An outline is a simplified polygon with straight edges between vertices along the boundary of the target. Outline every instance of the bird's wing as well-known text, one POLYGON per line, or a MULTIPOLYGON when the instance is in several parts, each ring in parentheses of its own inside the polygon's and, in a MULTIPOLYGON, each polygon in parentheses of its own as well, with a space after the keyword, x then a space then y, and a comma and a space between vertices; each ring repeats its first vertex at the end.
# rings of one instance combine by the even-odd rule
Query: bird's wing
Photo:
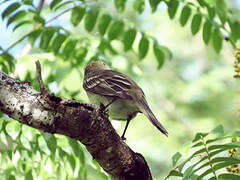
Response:
POLYGON ((89 91, 93 93, 105 96, 118 97, 116 98, 127 99, 132 99, 132 97, 126 92, 132 88, 132 84, 131 80, 123 74, 116 71, 110 70, 104 70, 91 75, 90 77, 85 78, 83 85, 83 88, 87 91, 89 91))

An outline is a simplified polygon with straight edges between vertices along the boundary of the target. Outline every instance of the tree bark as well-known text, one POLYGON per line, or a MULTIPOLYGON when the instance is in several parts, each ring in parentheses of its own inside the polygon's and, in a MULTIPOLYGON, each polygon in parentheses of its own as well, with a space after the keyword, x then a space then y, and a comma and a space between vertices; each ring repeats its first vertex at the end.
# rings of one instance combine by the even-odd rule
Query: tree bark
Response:
POLYGON ((151 180, 152 178, 149 168, 144 158, 141 154, 133 152, 115 131, 110 122, 107 114, 88 104, 80 103, 74 100, 68 100, 57 97, 53 94, 38 92, 32 88, 30 82, 22 82, 12 78, 0 71, 0 111, 6 114, 10 117, 22 123, 37 129, 39 129, 49 133, 56 133, 65 135, 77 140, 84 144, 93 157, 101 166, 113 179, 124 180, 151 180))

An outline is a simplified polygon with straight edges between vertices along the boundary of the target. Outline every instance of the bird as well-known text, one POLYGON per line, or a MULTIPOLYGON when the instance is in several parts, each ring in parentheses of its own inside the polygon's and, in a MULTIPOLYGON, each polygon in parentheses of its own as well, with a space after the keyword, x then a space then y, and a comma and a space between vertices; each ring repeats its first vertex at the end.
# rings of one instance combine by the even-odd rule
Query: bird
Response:
POLYGON ((128 126, 131 120, 139 113, 143 113, 150 121, 155 127, 165 135, 168 136, 168 132, 163 126, 157 119, 151 110, 146 100, 145 95, 142 89, 128 76, 120 72, 113 70, 111 70, 109 66, 100 60, 95 60, 97 61, 93 61, 87 65, 84 72, 83 87, 91 103, 95 104, 94 105, 106 108, 109 114, 110 118, 114 120, 127 121, 121 138, 125 141, 125 134, 128 126))

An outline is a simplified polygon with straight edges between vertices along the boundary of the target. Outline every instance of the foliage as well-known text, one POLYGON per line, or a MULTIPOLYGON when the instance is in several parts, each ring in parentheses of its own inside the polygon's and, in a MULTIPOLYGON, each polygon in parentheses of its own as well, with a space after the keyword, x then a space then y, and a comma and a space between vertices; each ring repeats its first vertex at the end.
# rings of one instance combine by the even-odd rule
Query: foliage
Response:
POLYGON ((191 150, 193 152, 189 157, 185 158, 182 162, 178 163, 182 156, 181 152, 177 152, 172 158, 174 168, 169 174, 166 179, 172 176, 177 176, 182 177, 182 180, 190 179, 195 180, 202 179, 208 177, 207 179, 215 180, 219 179, 223 180, 232 179, 240 179, 240 166, 239 168, 240 160, 240 131, 235 131, 224 135, 223 126, 219 125, 209 133, 197 133, 195 137, 192 141, 191 150), (227 156, 227 152, 230 154, 227 156), (231 142, 228 141, 231 140, 231 142))
POLYGON ((0 169, 0 176, 4 179, 18 179, 18 177, 24 177, 28 180, 35 179, 40 176, 44 179, 54 178, 59 179, 72 179, 76 178, 85 179, 87 177, 91 179, 98 179, 107 180, 108 178, 106 174, 100 171, 99 165, 87 155, 84 153, 83 146, 78 141, 58 135, 54 135, 42 132, 14 121, 5 120, 1 119, 0 124, 0 148, 0 160, 1 164, 0 169), (87 175, 88 171, 91 173, 87 175))
MULTIPOLYGON (((169 54, 170 50, 162 44, 160 45, 154 38, 144 33, 140 29, 129 24, 128 20, 124 19, 119 16, 116 17, 102 8, 98 3, 91 3, 81 0, 77 1, 67 0, 52 0, 48 9, 51 16, 56 15, 47 21, 45 16, 40 14, 39 9, 31 0, 23 0, 19 1, 3 1, 1 4, 8 3, 8 5, 2 13, 2 19, 7 21, 7 27, 13 24, 13 32, 27 25, 31 26, 31 31, 6 49, 2 49, 1 58, 7 60, 8 65, 2 60, 0 61, 1 65, 6 72, 7 70, 13 71, 13 58, 8 51, 22 40, 27 39, 32 45, 37 47, 46 52, 53 52, 55 56, 68 58, 70 63, 74 66, 81 65, 88 53, 91 53, 89 60, 98 57, 106 57, 106 51, 109 51, 113 56, 120 53, 112 47, 112 41, 116 40, 123 43, 124 51, 137 51, 132 47, 135 40, 138 45, 138 53, 139 59, 143 59, 149 50, 149 46, 152 46, 154 53, 159 64, 157 68, 161 68, 165 59, 170 58, 169 54), (84 20, 84 27, 88 35, 78 37, 74 36, 74 33, 68 30, 61 25, 57 26, 51 25, 57 18, 68 12, 71 13, 70 23, 75 27, 79 27, 79 24, 84 20), (88 52, 91 47, 89 35, 98 36, 98 48, 92 52, 88 52), (142 38, 138 41, 137 34, 142 34, 142 38), (40 39, 40 44, 36 44, 37 39, 40 39), (129 41, 125 40, 128 36, 129 41)), ((207 45, 212 38, 214 50, 219 53, 222 48, 222 42, 224 38, 228 40, 234 48, 236 42, 240 37, 240 23, 231 10, 227 6, 224 0, 217 0, 213 1, 203 0, 199 0, 195 3, 177 0, 149 0, 150 5, 153 13, 157 10, 160 3, 165 4, 168 8, 169 19, 175 19, 178 10, 181 11, 179 19, 181 26, 185 26, 188 21, 191 21, 191 31, 194 36, 202 29, 203 40, 207 45)), ((144 0, 139 1, 135 0, 133 4, 133 8, 137 13, 142 14, 147 6, 144 0)), ((114 4, 118 13, 124 13, 127 1, 125 0, 115 0, 114 4)))
MULTIPOLYGON (((7 29, 17 36, 13 43, 7 47, 0 46, 0 69, 7 73, 16 73, 24 61, 24 75, 19 78, 30 81, 35 89, 38 89, 34 67, 29 60, 41 59, 43 69, 44 81, 50 90, 61 97, 78 99, 86 102, 81 87, 82 69, 89 61, 98 58, 108 63, 112 62, 113 58, 117 58, 117 66, 121 68, 122 59, 127 59, 126 72, 131 73, 140 63, 146 66, 147 71, 134 74, 140 85, 148 91, 149 87, 155 94, 151 101, 156 103, 155 111, 162 121, 168 116, 168 129, 172 131, 169 138, 165 140, 158 134, 153 136, 154 130, 147 131, 147 126, 142 119, 137 122, 131 121, 135 134, 130 130, 128 138, 128 144, 132 136, 134 148, 142 147, 141 152, 151 152, 151 157, 146 158, 152 165, 151 170, 155 176, 161 176, 168 171, 168 163, 166 153, 187 141, 192 137, 192 130, 202 122, 201 129, 223 121, 227 121, 224 127, 231 128, 234 121, 233 115, 225 112, 227 104, 232 103, 233 94, 228 92, 236 92, 228 75, 232 73, 226 60, 230 54, 224 51, 225 56, 221 58, 208 52, 208 57, 212 56, 208 62, 194 61, 196 57, 192 58, 186 57, 183 52, 178 53, 176 49, 168 47, 162 39, 151 34, 139 23, 146 14, 163 15, 159 13, 165 10, 172 22, 179 22, 184 31, 190 31, 194 37, 202 33, 202 40, 208 47, 212 47, 218 54, 222 51, 225 44, 230 43, 234 49, 236 42, 240 37, 240 24, 237 10, 228 7, 225 0, 135 0, 131 1, 123 0, 104 1, 66 0, 51 0, 40 9, 39 4, 31 0, 2 0, 0 4, 0 8, 4 6, 1 16, 6 25, 7 29), (31 52, 20 60, 10 51, 15 47, 21 46, 21 42, 31 44, 31 52), (155 72, 156 76, 151 75, 153 70, 147 65, 156 63, 159 69, 165 67, 159 72, 155 72), (145 145, 139 145, 137 139, 141 139, 141 143, 150 139, 154 148, 149 148, 145 145), (186 76, 185 72, 190 70, 196 72, 186 76), (172 59, 174 54, 174 62, 170 64, 165 60, 172 59), (199 79, 193 82, 196 73, 199 79), (167 100, 159 95, 167 96, 167 100), (160 159, 161 154, 164 154, 164 158, 160 159), (141 79, 137 76, 144 74, 141 79), (55 84, 57 88, 50 88, 55 84), (174 131, 180 127, 181 131, 174 131), (188 127, 191 121, 191 128, 188 127), (153 150, 157 148, 157 153, 153 150)), ((7 147, 0 152, 0 176, 6 179, 25 177, 29 179, 41 178, 46 179, 53 178, 74 179, 78 177, 90 179, 108 179, 96 162, 92 160, 85 148, 77 142, 62 136, 47 134, 11 121, 0 113, 0 141, 0 147, 7 147)), ((195 171, 204 160, 200 162, 201 159, 185 173, 188 161, 181 170, 175 168, 170 175, 175 175, 196 177, 199 173, 195 171)), ((220 156, 221 159, 216 159, 217 163, 225 163, 232 159, 239 161, 236 157, 220 156)), ((199 143, 207 142, 211 132, 205 137, 198 139, 199 143)), ((178 164, 178 159, 182 154, 178 153, 173 157, 174 165, 178 164)), ((178 32, 174 31, 173 38, 175 43, 182 47, 177 40, 178 32)), ((211 144, 218 145, 220 140, 205 145, 208 151, 211 144)), ((159 21, 157 25, 163 29, 165 23, 159 21)), ((213 168, 210 173, 214 172, 216 162, 212 162, 213 168)), ((184 47, 190 52, 195 50, 191 47, 184 47)), ((202 143, 198 148, 206 149, 202 143)), ((202 159, 209 160, 204 153, 202 159)), ((207 161, 206 167, 209 167, 211 161, 207 161)), ((234 176, 225 174, 221 176, 234 176)), ((222 151, 222 146, 217 149, 222 151)), ((225 137, 221 135, 215 138, 225 137)), ((218 158, 213 156, 211 160, 218 158)), ((224 170, 226 164, 220 170, 224 170)), ((150 97, 149 93, 145 94, 150 97)))

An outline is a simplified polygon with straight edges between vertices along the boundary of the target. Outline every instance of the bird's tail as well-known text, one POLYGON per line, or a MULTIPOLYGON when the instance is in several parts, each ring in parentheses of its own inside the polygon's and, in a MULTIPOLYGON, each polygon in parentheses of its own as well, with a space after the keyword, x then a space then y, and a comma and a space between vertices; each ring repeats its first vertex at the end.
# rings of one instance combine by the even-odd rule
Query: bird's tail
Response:
POLYGON ((157 119, 149 107, 146 100, 144 99, 146 98, 141 98, 140 103, 140 107, 139 107, 142 113, 144 113, 155 127, 157 127, 157 129, 161 131, 161 132, 167 136, 168 136, 168 132, 167 131, 163 126, 157 119))

